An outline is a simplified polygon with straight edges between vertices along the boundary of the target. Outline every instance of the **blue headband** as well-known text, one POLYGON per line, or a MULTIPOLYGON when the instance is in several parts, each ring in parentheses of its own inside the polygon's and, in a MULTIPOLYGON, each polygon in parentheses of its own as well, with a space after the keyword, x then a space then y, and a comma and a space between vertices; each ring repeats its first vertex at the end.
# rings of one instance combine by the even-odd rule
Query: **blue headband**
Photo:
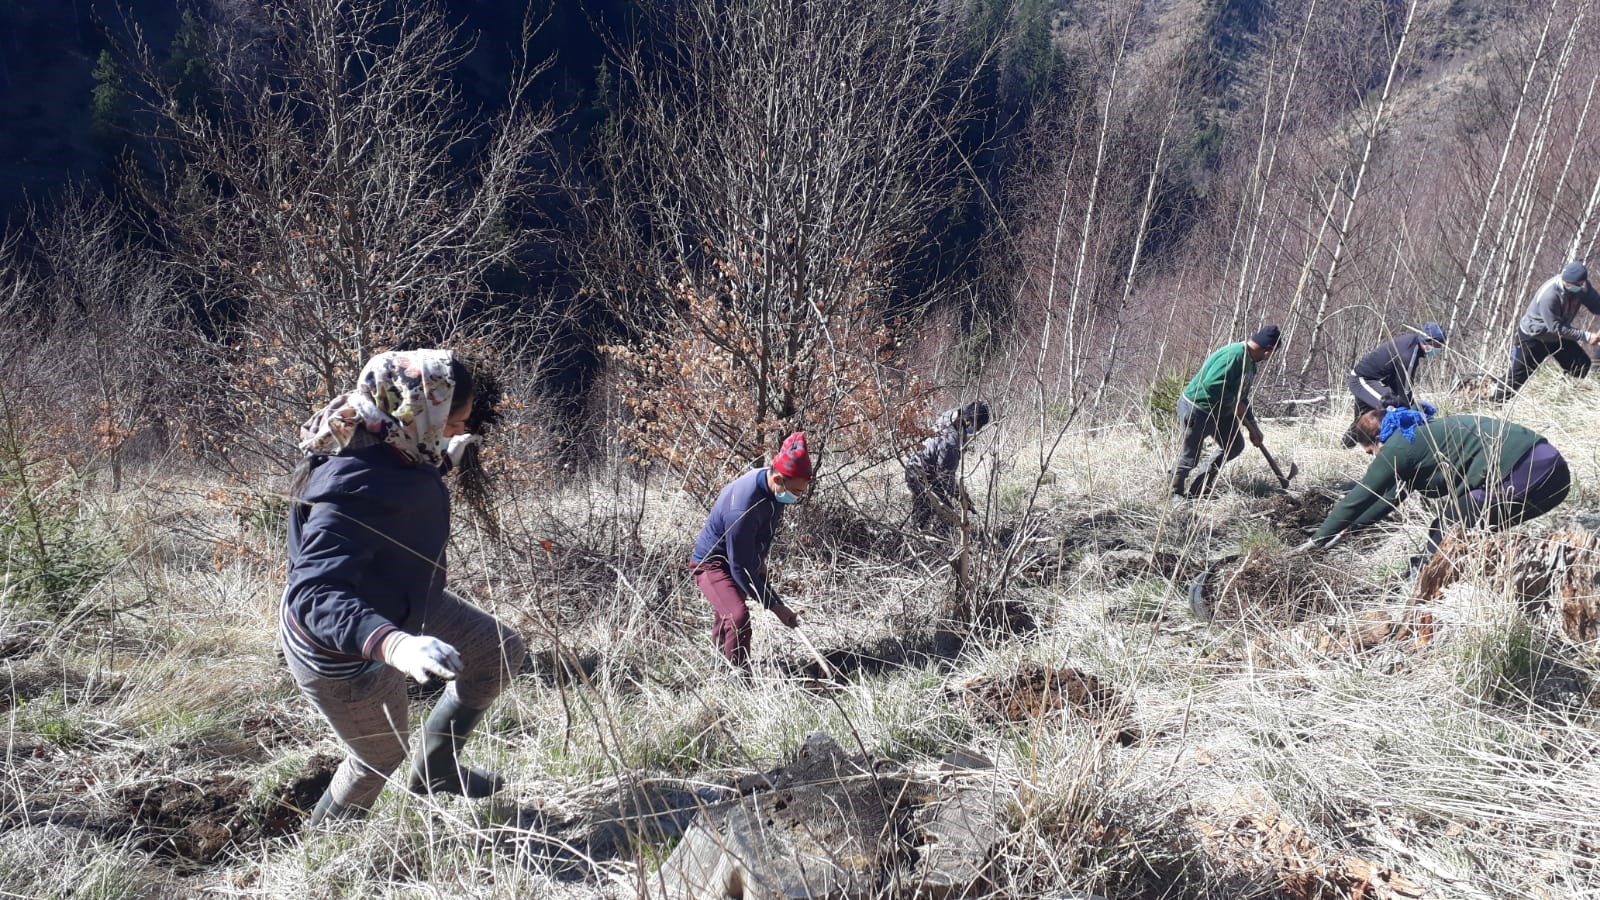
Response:
POLYGON ((1419 404, 1420 410, 1402 407, 1388 410, 1384 415, 1377 439, 1379 443, 1386 443, 1397 431, 1409 442, 1414 441, 1415 429, 1432 419, 1438 410, 1432 405, 1424 402, 1419 404))

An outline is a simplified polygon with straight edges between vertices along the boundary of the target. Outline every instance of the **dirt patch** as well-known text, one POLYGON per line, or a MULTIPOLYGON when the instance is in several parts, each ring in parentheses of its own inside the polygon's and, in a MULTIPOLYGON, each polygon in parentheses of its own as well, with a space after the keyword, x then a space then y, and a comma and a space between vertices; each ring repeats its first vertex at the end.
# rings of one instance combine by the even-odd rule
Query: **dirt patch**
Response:
POLYGON ((1324 488, 1313 488, 1302 492, 1277 494, 1264 499, 1265 517, 1276 529, 1308 534, 1315 531, 1322 523, 1336 502, 1341 499, 1339 494, 1324 488))
POLYGON ((195 782, 172 780, 128 787, 119 791, 113 797, 114 811, 126 818, 137 847, 163 857, 178 857, 201 863, 213 861, 222 850, 250 828, 241 806, 250 792, 246 779, 232 776, 210 776, 195 782))
POLYGON ((1268 809, 1241 812, 1221 822, 1200 822, 1196 827, 1209 854, 1230 866, 1276 881, 1283 896, 1295 900, 1324 900, 1337 897, 1360 898, 1417 898, 1425 895, 1426 887, 1389 868, 1357 856, 1336 852, 1317 844, 1302 826, 1268 809))
MULTIPOLYGON (((955 693, 964 700, 979 718, 994 724, 1036 721, 1065 715, 1096 723, 1120 724, 1128 717, 1129 708, 1125 698, 1094 675, 1072 668, 1058 668, 1035 663, 1025 663, 1012 672, 997 676, 977 676, 955 687, 955 693)), ((1125 728, 1118 735, 1119 743, 1130 744, 1138 738, 1135 729, 1125 728)))
POLYGON ((326 754, 317 754, 310 759, 302 770, 279 785, 271 799, 257 810, 255 817, 259 823, 261 835, 269 838, 298 833, 304 820, 328 786, 340 762, 339 758, 326 754))
POLYGON ((1099 555, 1095 563, 1103 580, 1113 582, 1148 576, 1156 576, 1179 582, 1186 582, 1208 568, 1208 560, 1190 554, 1140 548, 1130 548, 1108 551, 1099 555))
POLYGON ((1225 622, 1245 622, 1268 625, 1296 624, 1311 615, 1328 611, 1334 607, 1338 599, 1350 593, 1354 586, 1344 571, 1321 563, 1312 556, 1287 554, 1272 548, 1257 547, 1233 564, 1214 569, 1190 585, 1191 608, 1202 618, 1225 622))
POLYGON ((102 829, 109 837, 129 836, 136 847, 162 858, 203 865, 217 861, 225 851, 298 831, 307 813, 329 783, 339 760, 319 753, 301 771, 278 785, 268 797, 251 802, 251 782, 243 777, 216 774, 192 781, 174 778, 123 788, 113 794, 113 809, 102 829))

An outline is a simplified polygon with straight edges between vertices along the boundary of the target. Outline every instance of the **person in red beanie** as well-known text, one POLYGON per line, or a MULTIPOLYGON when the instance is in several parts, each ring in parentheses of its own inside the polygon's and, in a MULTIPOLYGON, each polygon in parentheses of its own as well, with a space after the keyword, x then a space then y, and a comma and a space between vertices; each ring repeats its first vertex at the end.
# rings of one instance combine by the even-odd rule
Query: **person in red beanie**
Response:
POLYGON ((734 480, 722 489, 697 539, 690 562, 695 582, 712 606, 714 614, 713 638, 722 653, 737 668, 748 671, 752 632, 748 602, 751 597, 776 614, 785 627, 796 628, 800 618, 778 596, 767 579, 766 558, 785 506, 797 502, 810 488, 814 471, 804 432, 794 432, 785 441, 769 467, 753 470, 734 480))

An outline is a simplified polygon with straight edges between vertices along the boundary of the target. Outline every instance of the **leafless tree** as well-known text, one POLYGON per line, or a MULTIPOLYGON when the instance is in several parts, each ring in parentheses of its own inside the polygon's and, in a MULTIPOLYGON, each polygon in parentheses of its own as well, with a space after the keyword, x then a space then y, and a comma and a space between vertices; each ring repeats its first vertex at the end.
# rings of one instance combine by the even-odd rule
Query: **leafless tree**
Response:
POLYGON ((121 488, 125 446, 135 437, 168 424, 168 389, 180 379, 181 343, 174 338, 187 323, 169 271, 152 253, 131 243, 129 222, 103 196, 76 189, 69 191, 45 213, 35 210, 30 223, 38 244, 41 270, 36 289, 40 314, 31 332, 37 346, 43 350, 56 400, 70 406, 83 443, 101 455, 109 469, 113 491, 121 488))
MULTIPOLYGON (((813 2, 809 0, 692 0, 677 5, 648 45, 619 49, 613 97, 614 128, 600 166, 610 195, 591 209, 591 237, 583 261, 590 289, 626 327, 635 356, 620 358, 636 386, 650 382, 660 342, 694 338, 706 367, 724 371, 727 392, 709 382, 690 384, 681 394, 718 392, 718 414, 686 409, 671 419, 678 438, 739 456, 772 446, 781 429, 803 425, 842 443, 849 430, 873 424, 852 419, 852 392, 892 390, 894 377, 876 363, 894 355, 890 302, 911 252, 927 239, 930 222, 956 198, 963 173, 954 136, 967 113, 974 69, 984 64, 984 49, 963 46, 958 12, 937 0, 813 2)), ((916 304, 897 311, 914 318, 916 304)))
POLYGON ((492 115, 468 109, 448 77, 469 49, 438 3, 371 0, 271 0, 239 21, 214 24, 208 32, 211 94, 189 102, 166 80, 150 48, 136 41, 130 54, 154 119, 162 153, 160 178, 141 180, 142 194, 186 284, 205 300, 204 350, 226 388, 206 416, 230 443, 211 447, 239 467, 241 452, 280 459, 295 422, 328 396, 346 388, 370 354, 393 346, 438 343, 483 347, 493 326, 505 324, 484 277, 495 269, 514 267, 534 236, 522 223, 541 182, 544 140, 552 118, 529 103, 529 89, 539 69, 525 60, 512 74, 504 107, 492 115))

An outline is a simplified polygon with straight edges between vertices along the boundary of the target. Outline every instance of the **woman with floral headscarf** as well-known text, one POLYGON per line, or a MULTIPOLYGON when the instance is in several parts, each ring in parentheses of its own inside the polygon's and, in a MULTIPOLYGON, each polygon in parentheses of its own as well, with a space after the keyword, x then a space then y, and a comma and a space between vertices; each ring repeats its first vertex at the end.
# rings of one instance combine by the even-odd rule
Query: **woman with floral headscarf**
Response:
POLYGON ((456 758, 462 743, 522 664, 525 644, 509 627, 444 588, 450 500, 442 477, 476 438, 465 433, 474 412, 473 371, 446 349, 381 353, 366 364, 353 391, 335 399, 302 426, 299 446, 305 455, 292 488, 294 507, 288 524, 289 577, 281 605, 280 634, 290 672, 350 751, 311 815, 310 824, 364 814, 406 755, 408 739, 406 675, 421 683, 437 678, 451 682, 427 721, 408 787, 415 793, 444 792, 484 798, 500 788, 497 776, 461 766, 456 758))

